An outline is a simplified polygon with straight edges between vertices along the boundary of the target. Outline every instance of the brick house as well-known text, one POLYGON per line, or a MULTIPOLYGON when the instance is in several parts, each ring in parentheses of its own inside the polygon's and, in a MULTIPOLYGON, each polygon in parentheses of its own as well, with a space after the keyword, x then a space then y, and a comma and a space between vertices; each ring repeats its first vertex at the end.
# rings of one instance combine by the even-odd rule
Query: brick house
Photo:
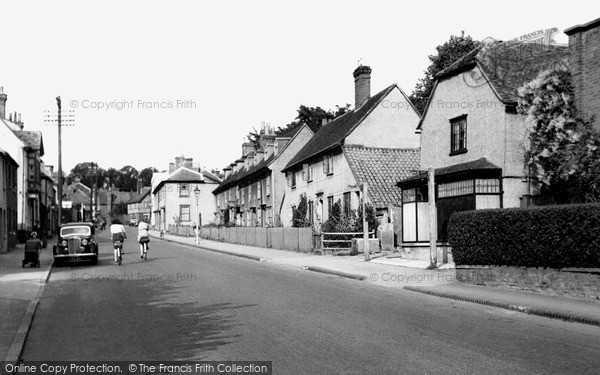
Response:
POLYGON ((595 119, 594 124, 596 129, 600 130, 600 17, 585 24, 574 26, 565 30, 565 34, 569 36, 569 47, 570 51, 569 64, 573 79, 575 94, 575 103, 583 119, 588 120, 595 119))
POLYGON ((249 143, 242 144, 242 157, 224 169, 225 176, 223 182, 212 192, 216 197, 220 224, 234 224, 240 226, 270 226, 279 225, 282 203, 284 199, 285 177, 281 171, 294 155, 307 143, 314 133, 308 126, 304 125, 289 137, 277 137, 269 127, 261 130, 258 149, 254 150, 253 145, 249 143))
MULTIPOLYGON (((446 244, 448 220, 453 212, 477 209, 519 207, 523 197, 531 193, 533 187, 524 163, 525 116, 517 114, 518 88, 536 77, 541 71, 557 67, 568 68, 569 49, 565 46, 523 43, 513 44, 490 42, 475 49, 438 74, 436 82, 417 130, 421 137, 420 170, 434 168, 437 214, 437 234, 439 243, 446 244)), ((402 236, 403 247, 411 249, 416 256, 429 254, 424 242, 429 241, 427 173, 422 172, 397 183, 402 190, 403 231, 402 236)))
POLYGON ((307 213, 309 222, 318 227, 327 220, 334 204, 339 201, 344 211, 358 210, 360 202, 359 185, 366 182, 373 193, 368 200, 377 208, 379 215, 386 211, 388 206, 398 204, 399 192, 392 176, 409 176, 418 166, 419 136, 414 132, 420 117, 399 85, 393 84, 371 97, 370 92, 370 79, 371 69, 366 66, 359 66, 353 73, 355 81, 355 108, 321 127, 310 140, 290 161, 283 170, 288 181, 285 190, 285 200, 283 204, 282 221, 285 226, 291 225, 294 210, 302 196, 306 196, 308 207, 307 213))
POLYGON ((221 179, 209 172, 193 166, 191 159, 177 157, 175 163, 170 163, 170 173, 160 178, 153 176, 152 183, 152 205, 153 219, 152 224, 158 230, 168 230, 169 225, 201 225, 210 223, 215 221, 216 203, 212 191, 221 183, 221 179))

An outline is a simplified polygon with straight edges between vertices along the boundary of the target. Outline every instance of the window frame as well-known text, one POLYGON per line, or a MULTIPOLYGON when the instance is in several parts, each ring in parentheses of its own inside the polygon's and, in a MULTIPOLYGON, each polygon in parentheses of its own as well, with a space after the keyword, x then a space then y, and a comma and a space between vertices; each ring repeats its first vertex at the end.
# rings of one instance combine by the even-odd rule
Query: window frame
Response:
POLYGON ((178 186, 179 193, 179 197, 188 197, 190 196, 190 192, 189 185, 188 183, 179 183, 178 186), (184 192, 187 192, 187 194, 182 193, 184 192), (185 189, 183 188, 184 186, 185 188, 185 189))
POLYGON ((191 206, 188 204, 180 204, 179 207, 179 220, 182 222, 190 222, 191 220, 191 206), (188 212, 187 213, 187 219, 184 219, 184 214, 183 209, 186 208, 187 208, 188 212))
POLYGON ((467 147, 468 135, 468 130, 467 113, 449 120, 450 124, 450 156, 466 153, 468 151, 467 147), (457 135, 455 140, 455 134, 457 135))

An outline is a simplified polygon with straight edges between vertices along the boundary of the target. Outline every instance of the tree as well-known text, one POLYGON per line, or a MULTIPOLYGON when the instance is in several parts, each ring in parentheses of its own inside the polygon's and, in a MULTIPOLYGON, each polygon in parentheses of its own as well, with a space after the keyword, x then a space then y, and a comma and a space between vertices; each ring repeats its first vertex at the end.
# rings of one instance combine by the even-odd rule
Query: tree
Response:
POLYGON ((469 52, 478 47, 481 43, 472 39, 469 35, 465 36, 464 31, 462 31, 461 36, 456 36, 452 35, 449 40, 443 44, 436 47, 437 54, 428 56, 431 63, 425 72, 425 76, 419 80, 409 98, 419 113, 423 114, 428 100, 434 86, 437 74, 465 55, 469 52))
POLYGON ((557 203, 570 203, 586 201, 598 201, 600 197, 600 162, 600 138, 590 123, 586 123, 578 117, 574 103, 574 92, 570 72, 560 69, 541 72, 536 78, 519 89, 519 99, 518 112, 527 115, 526 121, 527 127, 525 146, 525 165, 529 170, 532 177, 539 183, 541 194, 552 196, 557 203))
POLYGON ((292 227, 309 227, 313 224, 309 222, 307 212, 308 214, 308 207, 307 198, 306 194, 301 194, 297 207, 293 210, 292 227))
POLYGON ((120 177, 117 182, 116 186, 119 190, 124 191, 136 191, 137 189, 138 171, 134 167, 130 166, 124 166, 119 170, 120 174, 120 177))
POLYGON ((323 119, 332 120, 342 115, 348 111, 351 104, 347 104, 341 107, 336 105, 336 111, 331 110, 327 111, 318 106, 316 107, 308 107, 301 104, 297 111, 298 113, 295 120, 283 127, 279 127, 276 131, 275 134, 279 136, 292 134, 303 125, 308 125, 311 130, 316 133, 316 132, 322 125, 323 119))
POLYGON ((158 172, 157 168, 151 167, 147 167, 140 171, 138 177, 142 182, 142 186, 145 187, 150 187, 152 179, 153 173, 158 172))
POLYGON ((97 187, 101 187, 105 177, 106 171, 98 166, 95 162, 92 166, 92 162, 83 162, 77 164, 70 172, 66 179, 66 184, 72 184, 77 179, 83 184, 91 188, 95 183, 97 187))

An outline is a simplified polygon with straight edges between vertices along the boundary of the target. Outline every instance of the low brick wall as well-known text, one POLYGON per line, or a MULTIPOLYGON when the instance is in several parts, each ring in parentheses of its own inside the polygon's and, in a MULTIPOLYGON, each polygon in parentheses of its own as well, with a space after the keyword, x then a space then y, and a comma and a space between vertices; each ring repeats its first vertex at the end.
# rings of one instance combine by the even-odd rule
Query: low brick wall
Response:
POLYGON ((565 294, 578 297, 600 299, 600 269, 566 269, 558 270, 554 269, 496 266, 460 266, 456 265, 456 277, 457 281, 478 285, 502 287, 555 294, 565 294))

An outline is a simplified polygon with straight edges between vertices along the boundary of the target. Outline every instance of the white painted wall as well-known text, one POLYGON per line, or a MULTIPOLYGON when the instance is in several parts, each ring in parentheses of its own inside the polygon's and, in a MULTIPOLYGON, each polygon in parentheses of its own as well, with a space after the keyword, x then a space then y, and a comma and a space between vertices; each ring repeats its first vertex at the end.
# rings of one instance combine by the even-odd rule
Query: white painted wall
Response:
POLYGON ((476 66, 472 72, 463 73, 438 83, 422 125, 421 142, 421 168, 425 169, 431 166, 438 168, 473 161, 483 157, 502 169, 502 175, 508 177, 503 180, 504 196, 503 207, 518 207, 519 197, 527 192, 527 184, 522 182, 524 174, 524 150, 523 143, 526 129, 524 116, 506 113, 504 104, 501 102, 488 84, 475 87, 467 85, 468 79, 463 78, 463 74, 482 74, 476 66), (467 113, 467 153, 450 156, 450 120, 467 113))
POLYGON ((395 148, 418 148, 420 140, 419 136, 416 131, 420 117, 399 89, 395 87, 370 114, 346 139, 345 144, 362 145, 370 147, 395 148))

